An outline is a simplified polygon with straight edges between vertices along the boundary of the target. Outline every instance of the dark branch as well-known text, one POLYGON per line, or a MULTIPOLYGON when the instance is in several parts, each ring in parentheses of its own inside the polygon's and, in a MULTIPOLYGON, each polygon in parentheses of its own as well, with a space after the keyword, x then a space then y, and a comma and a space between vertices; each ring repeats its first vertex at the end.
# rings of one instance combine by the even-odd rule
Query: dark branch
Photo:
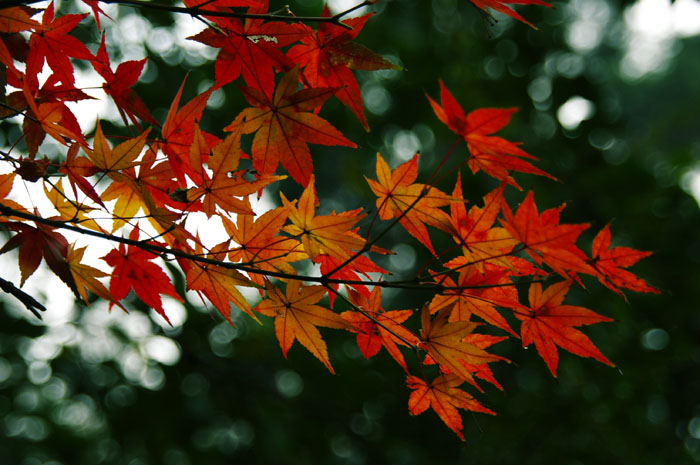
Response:
POLYGON ((6 293, 12 295, 16 298, 31 312, 41 321, 42 317, 39 311, 46 311, 45 307, 31 296, 15 286, 14 284, 0 277, 0 289, 6 293))

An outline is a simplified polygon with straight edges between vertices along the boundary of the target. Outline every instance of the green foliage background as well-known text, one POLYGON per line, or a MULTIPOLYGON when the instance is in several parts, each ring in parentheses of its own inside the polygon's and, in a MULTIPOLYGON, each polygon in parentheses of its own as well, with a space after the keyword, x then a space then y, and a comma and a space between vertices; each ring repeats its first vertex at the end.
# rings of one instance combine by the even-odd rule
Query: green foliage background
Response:
MULTIPOLYGON (((398 131, 411 131, 420 140, 422 173, 427 177, 455 138, 432 115, 424 93, 437 96, 440 77, 468 111, 481 106, 518 106, 520 110, 505 133, 541 159, 539 166, 555 175, 561 182, 517 175, 524 189, 533 188, 542 209, 568 202, 563 218, 568 222, 593 222, 591 235, 614 218, 613 234, 621 244, 655 252, 634 270, 664 292, 660 295, 629 295, 629 303, 596 285, 574 294, 579 303, 618 320, 586 331, 618 369, 562 353, 558 381, 552 378, 534 350, 522 350, 515 342, 498 345, 496 351, 514 362, 495 367, 503 392, 489 387, 478 397, 499 416, 464 415, 466 446, 431 413, 409 417, 403 371, 384 354, 365 362, 349 336, 326 330, 335 376, 297 345, 284 360, 270 328, 239 318, 235 330, 192 298, 187 304, 187 323, 170 331, 139 314, 104 316, 135 321, 99 329, 92 312, 77 306, 75 321, 48 344, 43 324, 5 305, 0 314, 0 456, 6 464, 278 464, 567 464, 687 464, 700 462, 700 313, 698 309, 700 223, 696 201, 679 186, 700 155, 698 131, 700 37, 681 39, 668 68, 633 81, 620 76, 623 2, 607 1, 612 20, 604 40, 589 52, 577 53, 565 41, 575 8, 599 4, 591 0, 556 4, 556 9, 523 8, 519 11, 540 28, 539 32, 498 15, 495 23, 463 0, 380 0, 376 14, 357 41, 405 65, 405 72, 357 73, 372 107, 381 109, 383 94, 392 100, 385 112, 368 112, 372 133, 365 134, 351 112, 331 101, 321 114, 360 146, 358 150, 312 147, 321 196, 337 209, 374 205, 362 175, 374 176, 375 152, 390 154, 398 131), (151 390, 126 376, 122 357, 142 351, 140 332, 166 335, 178 344, 182 355, 174 366, 150 361, 151 390), (570 132, 556 123, 555 110, 575 94, 594 102, 597 113, 570 132), (112 355, 84 349, 106 335, 122 343, 112 355), (544 76, 552 84, 549 96, 535 103, 533 81, 544 76), (575 59, 578 73, 563 65, 567 57, 575 59)), ((171 55, 166 61, 151 53, 149 76, 137 89, 161 120, 187 71, 190 99, 202 80, 212 80, 213 62, 193 69, 171 55)), ((231 121, 244 104, 231 88, 222 107, 210 113, 204 125, 231 121)), ((477 202, 492 184, 485 176, 464 174, 465 195, 477 202)), ((423 301, 416 294, 395 292, 384 308, 414 308, 423 301)), ((291 6, 296 15, 319 14, 322 5, 314 0, 291 6)), ((152 24, 170 27, 172 15, 147 13, 152 24)), ((95 25, 86 24, 80 32, 94 41, 95 25)), ((3 122, 0 129, 9 141, 16 128, 3 122)), ((416 249, 415 267, 430 258, 416 249)), ((452 166, 465 154, 463 146, 452 156, 452 166)), ((409 244, 410 240, 397 233, 390 241, 409 244)), ((451 190, 454 177, 440 186, 451 190)))

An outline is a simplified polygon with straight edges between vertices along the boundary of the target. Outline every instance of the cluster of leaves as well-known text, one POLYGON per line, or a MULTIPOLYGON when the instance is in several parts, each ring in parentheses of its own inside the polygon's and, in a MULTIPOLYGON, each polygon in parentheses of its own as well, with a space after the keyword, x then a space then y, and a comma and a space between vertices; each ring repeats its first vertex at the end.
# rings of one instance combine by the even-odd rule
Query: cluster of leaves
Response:
MULTIPOLYGON (((370 358, 384 348, 407 375, 410 414, 418 414, 431 407, 462 440, 460 409, 493 413, 460 387, 465 383, 481 391, 480 380, 501 388, 488 364, 507 360, 489 351, 491 346, 509 337, 534 345, 554 377, 558 366, 558 348, 613 365, 577 327, 612 320, 587 309, 563 303, 571 287, 583 285, 581 275, 590 275, 614 291, 657 292, 626 269, 649 253, 612 245, 608 225, 596 235, 590 255, 576 245, 587 224, 560 224, 561 207, 540 212, 530 191, 515 210, 504 200, 505 189, 520 189, 512 174, 519 172, 554 178, 534 165, 536 158, 495 133, 507 125, 515 109, 482 108, 466 113, 441 82, 439 103, 427 97, 438 119, 466 143, 468 154, 464 162, 474 175, 481 170, 501 183, 483 197, 483 205, 466 208, 459 174, 451 194, 418 180, 418 156, 392 169, 378 153, 375 178, 366 180, 376 199, 376 213, 372 219, 361 208, 321 215, 309 144, 356 147, 318 111, 333 96, 346 106, 368 130, 360 89, 351 70, 400 69, 355 41, 371 14, 344 20, 345 12, 331 17, 328 9, 306 21, 281 21, 264 0, 186 0, 178 10, 199 18, 207 27, 190 38, 218 50, 213 86, 181 106, 184 81, 161 125, 133 88, 147 60, 121 62, 113 72, 103 34, 94 54, 70 33, 88 14, 55 15, 53 3, 42 9, 19 6, 0 9, 0 69, 9 92, 2 92, 0 118, 21 117, 25 152, 17 156, 17 144, 2 154, 7 173, 0 176, 0 223, 11 234, 0 253, 18 248, 22 285, 43 261, 87 305, 92 294, 126 310, 125 297, 131 292, 167 320, 161 296, 182 300, 158 260, 171 260, 181 268, 188 289, 211 303, 230 323, 232 305, 260 323, 264 316, 274 318, 275 332, 285 356, 296 340, 334 372, 320 328, 335 328, 354 334, 363 357, 370 358), (85 134, 67 103, 94 98, 75 86, 73 60, 83 60, 104 80, 103 92, 112 98, 123 120, 137 134, 112 147, 99 122, 92 136, 85 134), (424 273, 403 282, 380 278, 388 272, 373 261, 373 254, 393 253, 380 239, 393 227, 402 227, 434 256, 424 273), (233 116, 221 137, 201 128, 199 122, 213 90, 236 83, 249 106, 233 116), (288 176, 304 188, 300 197, 291 200, 281 193, 279 206, 256 216, 249 198, 288 176), (113 249, 101 258, 109 273, 85 263, 85 250, 69 242, 61 230, 76 231, 113 242, 113 249), (432 297, 419 308, 386 311, 382 306, 381 290, 388 287, 432 291, 432 297), (11 195, 25 183, 43 182, 45 196, 54 207, 51 213, 28 208, 11 195), (213 223, 222 224, 229 239, 207 247, 189 218, 194 212, 201 212, 213 223), (47 136, 66 148, 61 160, 37 156, 47 136), (437 252, 430 233, 450 236, 456 245, 437 252), (253 306, 238 288, 257 288, 261 299, 253 306), (320 265, 320 276, 304 276, 298 271, 309 262, 320 265), (385 221, 382 232, 371 234, 378 221, 385 221), (243 153, 242 140, 250 143, 250 154, 243 153)), ((39 304, 3 279, 3 289, 19 297, 34 312, 39 304)), ((99 31, 102 12, 98 2, 87 0, 99 31)), ((527 22, 499 2, 474 2, 494 8, 527 22)))

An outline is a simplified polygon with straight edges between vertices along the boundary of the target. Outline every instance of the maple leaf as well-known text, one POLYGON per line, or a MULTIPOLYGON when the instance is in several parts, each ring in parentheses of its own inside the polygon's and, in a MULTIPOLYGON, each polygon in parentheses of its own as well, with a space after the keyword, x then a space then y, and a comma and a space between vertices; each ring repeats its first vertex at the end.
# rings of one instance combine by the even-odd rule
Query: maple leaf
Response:
MULTIPOLYGON (((248 86, 257 90, 266 96, 271 96, 274 85, 274 68, 287 72, 294 67, 294 62, 280 51, 279 47, 289 45, 310 32, 306 28, 296 23, 288 24, 277 22, 266 22, 260 19, 247 19, 243 22, 235 18, 211 17, 210 19, 218 25, 217 29, 209 28, 188 38, 202 43, 220 49, 215 66, 216 86, 220 87, 242 76, 248 86)), ((259 6, 251 6, 247 12, 252 14, 267 14, 267 0, 263 0, 259 6)))
POLYGON ((409 397, 408 408, 411 415, 418 415, 431 407, 444 423, 464 441, 464 437, 462 433, 462 420, 458 410, 460 408, 465 410, 491 414, 495 416, 495 413, 482 405, 469 394, 457 387, 463 383, 463 379, 453 374, 444 374, 436 378, 428 385, 426 381, 414 376, 407 376, 407 384, 412 391, 409 397))
POLYGON ((75 281, 78 292, 80 296, 86 304, 90 303, 88 298, 87 291, 88 290, 100 298, 111 303, 109 305, 116 305, 126 311, 124 307, 119 302, 115 300, 107 289, 97 278, 108 276, 107 274, 91 266, 81 263, 86 247, 76 249, 75 244, 71 244, 68 250, 66 258, 70 268, 71 273, 75 281))
POLYGON ((36 21, 31 19, 32 14, 28 14, 32 11, 27 8, 22 6, 15 6, 17 7, 4 8, 0 9, 0 33, 5 34, 11 34, 33 29, 40 30, 45 29, 42 25, 36 21))
POLYGON ((197 125, 195 128, 194 140, 190 152, 190 164, 193 170, 202 177, 197 187, 189 189, 187 193, 187 200, 191 202, 201 200, 204 213, 209 217, 216 214, 217 207, 227 212, 251 215, 254 214, 247 199, 248 195, 255 193, 271 183, 286 178, 286 176, 276 176, 260 175, 250 182, 244 178, 245 170, 236 171, 241 157, 240 138, 240 133, 236 132, 231 134, 212 149, 207 164, 208 168, 212 173, 211 178, 203 166, 201 153, 209 153, 209 148, 197 125))
POLYGON ((313 164, 307 143, 331 146, 340 145, 354 148, 357 146, 347 139, 332 125, 312 112, 336 92, 337 88, 298 89, 298 68, 295 67, 283 76, 278 85, 272 100, 255 88, 240 88, 243 95, 252 106, 243 110, 225 130, 230 131, 240 130, 245 135, 256 131, 252 145, 253 168, 263 175, 274 173, 280 163, 296 182, 306 187, 313 172, 313 164))
MULTIPOLYGON (((495 378, 489 364, 471 364, 462 362, 466 369, 476 377, 484 380, 492 384, 499 389, 503 391, 502 387, 495 378)), ((484 349, 494 344, 509 338, 506 336, 496 336, 484 334, 471 333, 464 337, 463 342, 471 344, 481 349, 484 349)), ((428 353, 423 362, 427 366, 436 363, 428 353)), ((481 393, 483 390, 478 384, 473 384, 481 393)), ((441 366, 441 372, 445 373, 450 371, 441 366)))
POLYGON ((469 0, 473 5, 489 14, 485 7, 487 7, 509 16, 528 25, 534 29, 538 29, 536 27, 508 6, 505 4, 534 4, 548 7, 552 7, 552 5, 541 0, 469 0))
POLYGON ((6 227, 18 233, 10 238, 0 250, 1 254, 19 247, 18 259, 21 276, 20 287, 34 273, 43 259, 51 270, 79 297, 79 293, 67 260, 68 248, 68 243, 64 236, 57 232, 52 227, 39 223, 36 228, 27 224, 13 223, 5 223, 6 227))
POLYGON ((44 192, 46 197, 59 213, 59 219, 67 222, 78 223, 82 226, 95 231, 104 232, 102 228, 91 218, 87 215, 95 209, 81 203, 68 199, 63 188, 62 182, 60 180, 49 190, 44 183, 44 192))
POLYGON ((323 307, 315 305, 324 295, 328 291, 322 286, 303 286, 300 281, 293 280, 287 283, 285 295, 268 281, 266 285, 267 297, 254 309, 267 316, 275 317, 275 332, 285 358, 293 342, 297 340, 327 367, 330 372, 335 373, 329 359, 326 345, 317 326, 341 329, 347 329, 350 325, 338 315, 323 307))
POLYGON ((470 155, 468 163, 473 173, 477 172, 481 169, 491 176, 519 188, 517 184, 509 174, 510 170, 539 175, 555 179, 554 177, 536 167, 522 158, 537 160, 537 158, 520 149, 517 144, 506 140, 500 137, 490 135, 507 125, 516 108, 501 109, 495 108, 484 108, 475 110, 466 115, 462 108, 442 82, 440 80, 441 96, 441 105, 434 101, 430 96, 426 95, 438 119, 452 131, 464 139, 467 144, 470 155))
MULTIPOLYGON (((290 263, 309 257, 303 251, 300 243, 297 239, 281 236, 277 233, 281 231, 290 211, 282 206, 268 211, 256 218, 251 215, 237 215, 236 224, 225 217, 221 217, 226 232, 239 247, 234 247, 229 250, 228 258, 233 262, 241 262, 259 269, 285 273, 292 275, 296 273, 290 263)), ((250 273, 250 279, 259 285, 264 285, 264 278, 262 274, 250 273)))
POLYGON ((113 19, 105 13, 101 8, 98 3, 99 0, 80 0, 92 10, 98 31, 101 30, 100 21, 100 14, 101 14, 110 19, 113 19))
POLYGON ((464 263, 473 263, 480 271, 486 262, 508 267, 512 267, 507 255, 517 243, 504 228, 493 226, 503 202, 504 184, 493 190, 484 197, 484 208, 473 206, 467 214, 462 195, 461 176, 458 173, 457 182, 451 196, 457 201, 450 204, 451 233, 455 241, 462 247, 464 263))
POLYGON ((508 269, 491 266, 479 271, 475 266, 468 266, 461 269, 456 283, 449 277, 435 277, 437 283, 446 287, 457 287, 461 289, 448 289, 434 297, 430 304, 431 314, 443 308, 451 307, 449 321, 469 321, 473 313, 488 323, 504 330, 517 337, 516 333, 512 330, 502 315, 494 307, 504 307, 514 309, 519 309, 523 306, 519 304, 517 290, 508 278, 508 269))
POLYGON ((543 291, 540 283, 531 283, 528 294, 530 307, 527 313, 515 313, 516 317, 522 321, 521 330, 521 336, 523 348, 534 342, 536 349, 555 378, 558 359, 557 346, 582 357, 589 357, 611 366, 614 366, 595 346, 588 337, 573 327, 603 322, 609 322, 614 320, 582 307, 569 305, 562 305, 564 298, 568 292, 572 281, 564 281, 552 285, 543 291))
MULTIPOLYGON (((370 296, 370 292, 366 285, 352 282, 362 280, 361 273, 365 278, 371 279, 370 273, 375 273, 388 274, 389 272, 378 265, 364 255, 357 256, 354 253, 351 261, 345 260, 342 261, 328 254, 319 254, 313 262, 320 264, 320 273, 330 279, 333 279, 345 281, 347 286, 352 288, 368 299, 370 296)), ((373 246, 370 251, 386 254, 391 252, 373 246)), ((328 296, 332 308, 336 294, 331 291, 328 296)), ((336 283, 329 283, 328 286, 337 290, 340 285, 336 283)))
POLYGON ((0 174, 0 199, 4 199, 11 191, 15 176, 14 172, 4 174, 0 174))
MULTIPOLYGON (((102 77, 105 81, 103 88, 106 94, 110 95, 114 101, 125 125, 128 125, 127 117, 138 127, 136 116, 149 123, 159 127, 158 122, 153 118, 147 106, 131 87, 136 83, 147 60, 143 59, 138 61, 127 61, 118 65, 116 71, 112 72, 105 44, 105 37, 103 33, 99 49, 95 57, 91 57, 92 66, 102 77)), ((96 11, 95 14, 99 27, 99 19, 96 11)), ((93 5, 93 9, 99 6, 93 5)))
POLYGON ((599 272, 597 276, 602 284, 624 297, 620 288, 627 289, 637 292, 660 293, 657 289, 650 286, 643 280, 626 270, 622 269, 633 265, 641 259, 651 255, 651 252, 641 251, 626 247, 620 247, 610 248, 611 235, 608 223, 595 237, 592 246, 592 258, 589 264, 599 272))
MULTIPOLYGON (((366 131, 370 130, 363 108, 360 88, 351 69, 368 70, 391 69, 399 70, 403 68, 390 62, 374 52, 359 44, 353 42, 373 13, 343 21, 352 30, 330 23, 319 23, 317 31, 301 38, 300 44, 292 47, 287 53, 303 70, 303 79, 310 88, 327 87, 339 88, 335 95, 344 104, 350 108, 362 124, 366 131)), ((331 17, 330 12, 326 4, 320 17, 331 17)))
POLYGON ((104 208, 106 208, 102 200, 92 184, 86 178, 95 174, 101 170, 85 157, 76 157, 80 146, 74 142, 69 148, 66 155, 66 159, 60 166, 59 171, 66 175, 70 183, 75 197, 77 198, 77 192, 76 187, 78 188, 93 201, 104 208))
MULTIPOLYGON (((200 180, 190 167, 189 160, 189 154, 193 142, 196 122, 201 119, 201 115, 214 88, 212 87, 205 91, 200 93, 178 110, 179 104, 184 87, 185 79, 182 83, 172 102, 161 131, 163 140, 158 145, 168 158, 173 172, 182 187, 186 186, 185 174, 189 175, 196 181, 200 180)), ((209 146, 216 145, 211 136, 205 135, 209 146)))
POLYGON ((312 175, 308 184, 296 204, 287 200, 283 193, 280 193, 283 204, 289 213, 289 219, 292 224, 284 227, 284 231, 300 238, 305 252, 309 255, 312 261, 322 253, 326 253, 340 260, 349 260, 351 250, 357 251, 363 248, 366 242, 363 238, 351 233, 352 227, 367 215, 360 213, 360 209, 343 214, 315 215, 315 206, 317 202, 314 186, 314 176, 312 175))
POLYGON ((63 101, 56 101, 52 99, 42 103, 37 103, 42 100, 41 95, 35 98, 28 79, 23 84, 22 91, 29 109, 25 111, 25 116, 22 126, 28 153, 32 156, 36 154, 39 147, 47 134, 63 145, 67 145, 69 140, 77 141, 83 146, 87 145, 81 129, 74 115, 63 101))
MULTIPOLYGON (((179 186, 170 162, 159 157, 157 153, 157 143, 147 147, 147 148, 141 159, 138 169, 138 173, 132 175, 133 179, 137 185, 142 187, 141 192, 147 192, 146 197, 151 196, 155 208, 169 206, 176 210, 200 211, 198 203, 191 203, 185 207, 183 204, 186 200, 186 190, 182 190, 184 194, 180 200, 174 192, 179 190, 179 186)), ((129 169, 124 171, 129 173, 129 169)))
POLYGON ((464 341, 465 337, 473 332, 478 325, 477 323, 465 321, 448 322, 448 318, 451 311, 450 307, 444 308, 438 312, 435 318, 431 322, 429 304, 423 306, 421 317, 421 342, 419 346, 425 350, 435 362, 469 383, 476 385, 470 370, 465 364, 474 365, 483 364, 506 359, 502 357, 489 353, 475 345, 464 341))
MULTIPOLYGON (((147 305, 155 310, 169 323, 171 323, 163 308, 160 294, 167 295, 181 302, 182 298, 177 294, 170 280, 161 267, 152 262, 157 256, 137 246, 120 243, 117 249, 112 250, 101 259, 114 268, 111 274, 110 289, 113 298, 118 301, 124 299, 132 288, 138 297, 147 305)), ((133 228, 128 238, 133 241, 138 241, 139 235, 138 228, 133 228)))
POLYGON ((400 310, 384 311, 381 307, 381 290, 380 286, 375 286, 368 299, 352 289, 348 289, 348 296, 351 302, 361 311, 347 311, 340 314, 340 316, 354 326, 357 333, 356 340, 362 355, 367 359, 377 354, 383 345, 395 361, 408 373, 407 365, 397 345, 411 347, 418 343, 418 338, 401 324, 413 314, 413 310, 400 310))
POLYGON ((146 212, 148 211, 144 202, 142 195, 142 191, 128 175, 124 174, 120 179, 112 182, 102 193, 101 199, 106 202, 117 200, 111 210, 112 224, 112 228, 111 232, 114 232, 136 217, 138 212, 142 209, 146 212))
POLYGON ((137 160, 145 144, 150 128, 143 132, 139 136, 127 140, 116 146, 114 149, 110 148, 102 131, 99 119, 96 124, 96 129, 93 141, 93 150, 86 150, 86 153, 95 166, 106 173, 117 172, 127 168, 131 168, 140 164, 137 160))
MULTIPOLYGON (((232 303, 256 321, 260 323, 242 294, 238 291, 237 286, 256 286, 239 272, 233 269, 193 261, 186 272, 187 289, 200 292, 209 299, 230 324, 233 324, 230 317, 230 304, 232 303)), ((223 249, 228 249, 228 241, 213 248, 210 254, 205 255, 206 258, 217 259, 223 249)), ((195 254, 202 256, 201 246, 197 243, 195 250, 195 254)))
MULTIPOLYGON (((506 336, 496 336, 484 334, 479 334, 473 333, 467 335, 464 340, 464 342, 472 344, 479 348, 484 349, 509 338, 506 336)), ((464 364, 468 369, 472 371, 475 377, 482 379, 490 383, 502 391, 504 389, 495 378, 491 370, 490 365, 486 364, 478 364, 474 365, 464 364)))
POLYGON ((584 253, 575 246, 575 242, 582 231, 588 228, 590 224, 559 224, 559 215, 565 204, 555 209, 550 209, 539 214, 534 201, 534 196, 531 190, 514 215, 506 203, 502 203, 505 219, 502 223, 512 236, 526 247, 526 251, 535 262, 539 264, 543 261, 559 274, 568 279, 571 273, 581 272, 593 275, 598 274, 587 262, 588 260, 584 253))
MULTIPOLYGON (((50 74, 39 89, 37 80, 16 70, 12 67, 8 67, 7 83, 22 90, 7 95, 1 113, 3 117, 8 117, 16 114, 23 113, 22 127, 28 154, 33 157, 47 134, 63 145, 67 145, 66 140, 71 139, 79 142, 83 147, 87 145, 78 121, 70 109, 66 106, 66 102, 74 102, 93 98, 70 84, 62 83, 56 74, 50 74)), ((4 55, 0 47, 0 59, 4 55)))
POLYGON ((68 57, 87 60, 91 59, 92 55, 84 44, 76 38, 66 34, 77 26, 88 14, 71 14, 54 19, 54 6, 52 1, 44 11, 42 19, 42 28, 37 32, 32 32, 29 43, 30 48, 27 59, 26 74, 33 81, 43 68, 44 60, 63 83, 72 85, 75 81, 73 67, 68 57))
POLYGON ((365 177, 374 194, 378 197, 376 203, 378 209, 379 217, 384 220, 395 218, 400 218, 399 223, 436 256, 425 225, 429 225, 440 229, 449 232, 451 227, 451 222, 449 216, 437 207, 446 206, 452 202, 453 198, 434 187, 414 182, 417 177, 417 154, 410 160, 401 164, 392 172, 380 154, 377 154, 376 170, 377 174, 377 181, 365 177))

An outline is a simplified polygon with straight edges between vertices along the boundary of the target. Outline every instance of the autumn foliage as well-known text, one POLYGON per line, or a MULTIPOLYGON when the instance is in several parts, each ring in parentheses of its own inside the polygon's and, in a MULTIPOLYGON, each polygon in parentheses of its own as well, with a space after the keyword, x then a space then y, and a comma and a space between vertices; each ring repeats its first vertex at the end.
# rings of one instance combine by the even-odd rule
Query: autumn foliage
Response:
MULTIPOLYGON (((405 374, 409 413, 416 415, 430 408, 463 440, 460 409, 494 414, 466 390, 482 391, 483 382, 501 388, 491 369, 493 363, 508 363, 492 346, 508 338, 520 339, 524 347, 533 344, 553 376, 557 376, 559 349, 612 365, 579 327, 612 320, 589 309, 565 303, 570 289, 599 283, 624 297, 623 291, 658 292, 626 269, 650 253, 612 245, 609 225, 598 232, 590 249, 580 245, 579 237, 590 225, 562 223, 563 207, 538 208, 533 191, 522 192, 516 179, 521 173, 551 178, 519 144, 496 135, 508 124, 516 108, 464 109, 441 81, 437 98, 427 97, 436 117, 463 141, 444 156, 461 157, 465 169, 454 177, 451 193, 435 187, 438 172, 424 179, 419 176, 419 155, 394 167, 380 154, 367 153, 322 116, 325 102, 337 98, 369 130, 360 90, 352 70, 401 69, 357 41, 372 13, 345 20, 346 12, 332 16, 327 7, 312 20, 269 13, 266 0, 185 0, 177 14, 189 14, 201 20, 202 31, 189 38, 217 50, 212 87, 183 102, 184 80, 164 120, 158 121, 134 87, 148 59, 117 63, 109 56, 104 33, 98 43, 84 44, 74 36, 75 27, 92 17, 98 30, 109 21, 97 1, 84 1, 92 13, 56 12, 52 3, 42 8, 16 5, 0 9, 0 71, 3 87, 0 117, 21 120, 22 137, 3 151, 0 181, 0 225, 6 238, 0 254, 18 248, 21 287, 43 261, 86 306, 95 296, 127 311, 129 291, 167 320, 162 298, 182 300, 164 267, 164 260, 179 268, 189 290, 231 322, 231 313, 240 311, 261 324, 272 324, 284 356, 298 341, 331 372, 335 370, 324 337, 327 328, 347 332, 367 359, 385 350, 405 374), (329 212, 315 186, 314 145, 353 147, 353 157, 376 157, 376 172, 366 174, 367 190, 376 196, 376 204, 329 212), (394 251, 384 232, 401 227, 434 257, 412 281, 394 281, 376 259, 394 251), (84 132, 68 103, 110 97, 132 136, 118 138, 106 133, 99 121, 91 135, 84 132), (199 126, 211 93, 222 86, 239 91, 248 106, 234 109, 220 127, 199 126), (301 195, 280 194, 277 207, 255 214, 250 199, 288 177, 300 186, 301 195), (384 308, 381 289, 394 287, 432 297, 410 309, 384 308), (69 229, 112 244, 113 249, 99 260, 89 260, 91 246, 80 247, 66 239, 69 229), (480 199, 463 199, 462 176, 491 176, 495 187, 480 199), (190 215, 196 211, 225 229, 228 238, 213 246, 201 239, 207 228, 191 224, 190 215), (93 70, 103 81, 102 93, 75 87, 75 61, 93 70), (52 209, 38 209, 20 195, 27 183, 40 183, 52 209), (61 156, 43 157, 41 144, 49 138, 64 146, 61 156), (303 275, 310 262, 320 266, 320 275, 303 275), (252 287, 260 298, 250 301, 240 290, 252 287), (506 191, 518 200, 514 205, 506 201, 506 191)), ((527 3, 550 6, 538 0, 507 2, 471 0, 478 8, 490 7, 530 24, 504 4, 527 3)), ((38 315, 42 305, 3 278, 1 286, 38 315)))

